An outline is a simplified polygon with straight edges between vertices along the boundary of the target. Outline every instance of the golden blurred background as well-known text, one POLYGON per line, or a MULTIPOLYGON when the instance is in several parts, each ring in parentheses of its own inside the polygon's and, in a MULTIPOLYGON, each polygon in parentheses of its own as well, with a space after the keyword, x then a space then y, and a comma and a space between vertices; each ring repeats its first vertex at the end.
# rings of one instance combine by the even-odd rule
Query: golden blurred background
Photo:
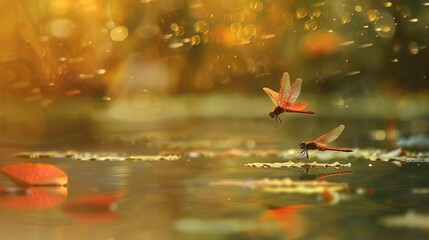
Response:
POLYGON ((109 121, 125 125, 129 122, 147 122, 153 124, 160 120, 193 117, 217 117, 250 118, 265 117, 273 105, 260 89, 265 86, 277 90, 281 74, 287 70, 293 79, 303 78, 302 100, 310 102, 310 107, 317 109, 326 108, 321 117, 350 116, 359 117, 380 114, 384 118, 412 118, 426 116, 428 84, 427 47, 429 36, 429 1, 368 1, 364 0, 306 1, 210 0, 20 0, 0 1, 0 116, 1 142, 16 144, 36 144, 51 134, 56 138, 98 127, 109 121))

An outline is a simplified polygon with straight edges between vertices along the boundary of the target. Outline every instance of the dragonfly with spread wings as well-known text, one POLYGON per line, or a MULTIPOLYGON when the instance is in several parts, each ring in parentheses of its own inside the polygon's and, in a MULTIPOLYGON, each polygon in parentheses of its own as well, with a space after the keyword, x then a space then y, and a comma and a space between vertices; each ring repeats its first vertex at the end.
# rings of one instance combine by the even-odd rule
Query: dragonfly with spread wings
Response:
POLYGON ((280 89, 278 93, 268 88, 263 88, 264 92, 270 97, 275 106, 275 108, 269 113, 269 117, 274 118, 274 123, 278 125, 282 123, 281 119, 278 116, 284 112, 292 112, 308 114, 314 114, 314 111, 304 110, 307 106, 309 102, 303 102, 295 104, 295 102, 299 95, 301 90, 302 80, 301 78, 296 79, 291 86, 290 82, 289 73, 285 72, 282 77, 280 81, 280 89))
POLYGON ((330 131, 319 137, 316 140, 312 141, 302 141, 300 144, 300 148, 303 149, 301 153, 302 154, 308 159, 309 158, 308 154, 308 150, 331 151, 352 152, 353 150, 349 148, 338 148, 326 146, 326 144, 330 143, 337 139, 341 133, 342 133, 345 128, 346 127, 342 124, 338 126, 330 130, 330 131))

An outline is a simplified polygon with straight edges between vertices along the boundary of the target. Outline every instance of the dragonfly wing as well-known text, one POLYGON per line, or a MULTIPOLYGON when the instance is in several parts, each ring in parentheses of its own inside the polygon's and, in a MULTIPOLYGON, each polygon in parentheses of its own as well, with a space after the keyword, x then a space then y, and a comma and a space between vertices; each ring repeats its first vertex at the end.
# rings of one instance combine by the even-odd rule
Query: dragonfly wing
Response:
POLYGON ((300 103, 299 103, 288 106, 288 109, 293 110, 302 110, 306 108, 308 104, 308 102, 302 102, 300 103))
POLYGON ((263 88, 264 92, 268 95, 276 107, 277 105, 278 107, 278 95, 280 95, 276 92, 268 88, 263 88))
POLYGON ((294 103, 298 97, 300 93, 301 90, 302 80, 303 79, 299 78, 295 80, 290 89, 288 93, 284 97, 281 102, 282 104, 281 106, 285 108, 285 107, 294 103))
POLYGON ((289 92, 290 92, 291 87, 289 74, 286 72, 284 72, 280 81, 279 99, 279 102, 283 102, 287 97, 289 92))
POLYGON ((342 133, 345 127, 344 125, 340 125, 326 133, 315 140, 316 143, 322 145, 324 145, 332 142, 337 139, 340 134, 342 133))

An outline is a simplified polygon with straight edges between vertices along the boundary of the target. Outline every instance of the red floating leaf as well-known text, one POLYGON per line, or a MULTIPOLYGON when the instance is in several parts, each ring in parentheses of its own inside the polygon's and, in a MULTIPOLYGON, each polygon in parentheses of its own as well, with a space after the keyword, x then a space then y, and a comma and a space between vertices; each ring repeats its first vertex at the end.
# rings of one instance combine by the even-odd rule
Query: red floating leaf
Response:
POLYGON ((285 206, 278 208, 273 208, 268 210, 269 216, 275 219, 281 220, 290 219, 300 211, 307 204, 301 203, 299 204, 297 204, 285 206))
POLYGON ((1 168, 1 172, 11 179, 14 182, 18 185, 23 186, 62 186, 67 185, 68 177, 66 173, 60 169, 52 165, 43 163, 17 163, 15 164, 8 165, 1 168))
POLYGON ((112 211, 112 207, 114 203, 121 195, 117 193, 111 193, 113 194, 94 195, 86 196, 79 198, 73 200, 69 202, 64 206, 63 210, 66 214, 75 219, 79 221, 95 223, 104 222, 115 220, 119 218, 118 214, 112 211))
POLYGON ((19 195, 15 195, 11 194, 5 195, 0 196, 0 204, 4 207, 9 209, 20 210, 44 210, 49 209, 55 207, 60 204, 66 199, 68 192, 66 187, 30 187, 25 190, 25 193, 19 193, 19 195))

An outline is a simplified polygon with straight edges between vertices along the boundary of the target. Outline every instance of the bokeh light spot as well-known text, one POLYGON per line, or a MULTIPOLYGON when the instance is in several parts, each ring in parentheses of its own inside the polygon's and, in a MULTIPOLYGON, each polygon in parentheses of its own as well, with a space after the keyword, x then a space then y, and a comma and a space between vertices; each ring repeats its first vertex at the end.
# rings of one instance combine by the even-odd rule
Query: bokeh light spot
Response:
POLYGON ((128 36, 128 29, 124 26, 119 26, 112 29, 110 35, 112 40, 115 41, 121 41, 125 40, 128 36))

